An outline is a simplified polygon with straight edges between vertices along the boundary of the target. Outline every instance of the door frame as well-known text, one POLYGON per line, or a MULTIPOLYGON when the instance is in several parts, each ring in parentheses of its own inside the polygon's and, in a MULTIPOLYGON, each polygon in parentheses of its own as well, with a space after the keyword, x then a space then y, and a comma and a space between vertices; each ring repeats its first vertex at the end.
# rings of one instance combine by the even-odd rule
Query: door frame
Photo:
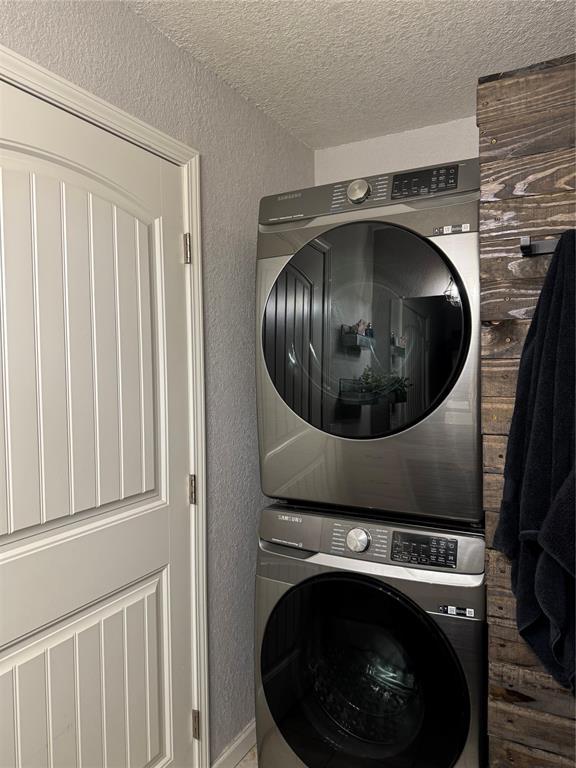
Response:
MULTIPOLYGON (((197 768, 210 768, 209 739, 208 644, 207 597, 207 536, 205 410, 202 271, 201 254, 200 158, 198 151, 179 141, 4 46, 0 44, 0 79, 181 167, 183 172, 184 227, 190 235, 191 261, 186 282, 188 338, 188 393, 190 416, 189 440, 190 448, 190 474, 196 476, 196 504, 190 508, 192 606, 192 675, 193 708, 200 712, 198 740, 193 740, 194 763, 197 768)), ((184 263, 184 243, 181 257, 184 263)))

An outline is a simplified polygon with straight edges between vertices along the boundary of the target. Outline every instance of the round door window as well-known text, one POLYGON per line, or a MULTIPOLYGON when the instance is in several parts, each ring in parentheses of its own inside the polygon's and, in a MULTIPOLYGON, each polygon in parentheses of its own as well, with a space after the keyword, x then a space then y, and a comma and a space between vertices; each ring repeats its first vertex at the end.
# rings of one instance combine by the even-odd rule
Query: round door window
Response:
POLYGON ((429 768, 450 768, 457 760, 466 742, 470 718, 469 696, 461 667, 441 630, 425 613, 396 591, 364 577, 337 575, 314 577, 286 593, 275 608, 266 626, 261 653, 261 676, 266 699, 276 725, 291 748, 308 768, 429 768))
POLYGON ((293 256, 278 277, 267 300, 263 322, 262 342, 267 370, 281 398, 298 416, 327 433, 348 438, 378 438, 401 431, 418 422, 442 402, 452 387, 464 362, 470 339, 468 302, 459 277, 445 256, 433 244, 408 230, 379 222, 364 221, 340 226, 311 241, 293 256))

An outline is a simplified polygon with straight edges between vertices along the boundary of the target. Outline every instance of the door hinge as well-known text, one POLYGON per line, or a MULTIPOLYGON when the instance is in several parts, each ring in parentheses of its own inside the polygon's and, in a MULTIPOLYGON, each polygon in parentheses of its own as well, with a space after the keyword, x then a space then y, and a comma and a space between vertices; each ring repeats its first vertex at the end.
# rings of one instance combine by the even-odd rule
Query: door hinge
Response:
POLYGON ((197 501, 196 482, 196 475, 192 473, 189 477, 189 503, 192 505, 196 505, 197 501))
POLYGON ((192 710, 192 736, 194 740, 200 740, 200 714, 198 710, 192 710))
POLYGON ((191 233, 185 233, 183 237, 184 237, 184 264, 192 264, 192 250, 191 233))

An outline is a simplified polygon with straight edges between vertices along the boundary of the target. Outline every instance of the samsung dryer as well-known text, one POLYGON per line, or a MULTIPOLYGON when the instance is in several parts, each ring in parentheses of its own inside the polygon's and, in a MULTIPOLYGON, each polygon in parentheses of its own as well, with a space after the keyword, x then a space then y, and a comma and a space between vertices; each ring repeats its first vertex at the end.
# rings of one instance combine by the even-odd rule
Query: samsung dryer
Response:
POLYGON ((474 524, 482 521, 478 381, 479 345, 478 161, 466 161, 306 189, 265 198, 261 201, 257 260, 257 397, 262 491, 270 497, 297 502, 381 510, 429 518, 435 517, 474 524))
POLYGON ((484 768, 486 645, 483 537, 444 528, 428 528, 329 514, 321 514, 279 505, 263 511, 256 585, 256 721, 259 768, 484 768))

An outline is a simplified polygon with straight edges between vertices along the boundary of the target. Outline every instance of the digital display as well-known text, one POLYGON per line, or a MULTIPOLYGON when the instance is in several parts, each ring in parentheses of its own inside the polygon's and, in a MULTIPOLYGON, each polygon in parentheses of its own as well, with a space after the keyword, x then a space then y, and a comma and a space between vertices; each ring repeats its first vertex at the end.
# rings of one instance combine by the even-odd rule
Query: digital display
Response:
POLYGON ((391 198, 396 199, 418 196, 426 194, 442 193, 447 191, 456 189, 458 184, 458 165, 446 166, 394 175, 393 180, 391 198))
POLYGON ((409 533, 395 532, 393 534, 391 560, 412 565, 423 565, 436 567, 453 568, 457 567, 458 540, 436 536, 431 536, 409 533))

